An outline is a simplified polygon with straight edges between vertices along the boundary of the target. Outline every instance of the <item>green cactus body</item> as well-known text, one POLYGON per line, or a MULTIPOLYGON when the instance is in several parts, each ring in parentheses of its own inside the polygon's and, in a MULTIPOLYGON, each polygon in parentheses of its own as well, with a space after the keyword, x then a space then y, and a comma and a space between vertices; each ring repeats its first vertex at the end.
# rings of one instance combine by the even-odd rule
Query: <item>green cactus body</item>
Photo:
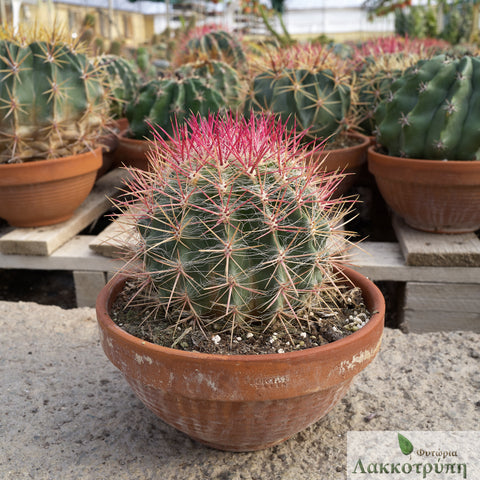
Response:
POLYGON ((65 44, 39 41, 24 46, 13 41, 3 40, 0 45, 0 163, 19 162, 70 155, 92 147, 106 118, 107 103, 101 75, 85 55, 75 52, 65 44))
POLYGON ((366 135, 374 135, 376 130, 376 120, 375 113, 380 104, 390 93, 393 82, 397 79, 402 76, 403 72, 419 61, 419 55, 413 54, 394 53, 392 54, 384 54, 376 57, 372 56, 367 56, 364 62, 364 67, 359 73, 358 85, 359 95, 358 109, 359 113, 360 121, 359 125, 366 135))
POLYGON ((99 68, 105 73, 107 81, 110 87, 109 89, 111 97, 110 100, 110 112, 112 117, 117 119, 125 116, 125 111, 127 104, 133 101, 138 91, 140 84, 140 79, 139 72, 131 62, 121 57, 114 55, 103 55, 98 61, 99 68))
POLYGON ((216 89, 208 86, 203 79, 196 77, 183 77, 175 76, 175 77, 150 81, 142 87, 136 100, 128 105, 126 113, 133 137, 139 139, 152 138, 151 125, 159 127, 169 134, 173 131, 172 122, 181 124, 186 118, 193 114, 204 117, 211 113, 217 112, 225 107, 224 99, 216 89))
POLYGON ((234 109, 240 104, 243 91, 242 83, 236 70, 228 64, 224 62, 214 60, 210 61, 207 60, 194 63, 187 64, 179 68, 178 72, 184 76, 197 76, 205 80, 208 87, 212 88, 221 94, 224 100, 224 103, 234 109))
POLYGON ((390 155, 412 158, 462 160, 480 160, 480 138, 478 134, 477 118, 480 105, 480 96, 478 92, 480 84, 480 59, 468 56, 458 59, 451 59, 442 55, 419 63, 414 67, 406 71, 405 75, 393 84, 390 98, 382 102, 382 108, 378 111, 378 142, 386 148, 390 155))
POLYGON ((245 105, 245 115, 252 111, 265 111, 280 115, 283 121, 287 122, 290 129, 295 125, 299 131, 308 130, 307 137, 315 139, 328 139, 341 131, 350 109, 351 97, 351 89, 347 82, 338 82, 330 69, 314 72, 304 69, 292 69, 286 68, 276 72, 272 70, 261 73, 254 78, 249 97, 245 105))
POLYGON ((247 69, 247 59, 241 43, 231 34, 223 30, 212 30, 200 35, 195 34, 187 42, 181 63, 185 63, 195 61, 199 59, 219 60, 229 64, 238 71, 244 73, 247 69))
POLYGON ((302 176, 293 170, 284 180, 273 165, 259 165, 253 172, 246 172, 244 166, 233 161, 223 166, 211 165, 206 161, 193 177, 174 171, 154 198, 155 207, 138 228, 144 242, 144 256, 145 270, 152 276, 156 294, 164 304, 172 303, 187 304, 190 313, 201 322, 220 321, 225 329, 235 327, 250 329, 253 321, 264 327, 279 318, 292 316, 292 311, 308 304, 313 292, 323 283, 323 259, 330 230, 330 222, 325 211, 315 206, 315 191, 302 176), (297 192, 302 192, 301 200, 297 192))

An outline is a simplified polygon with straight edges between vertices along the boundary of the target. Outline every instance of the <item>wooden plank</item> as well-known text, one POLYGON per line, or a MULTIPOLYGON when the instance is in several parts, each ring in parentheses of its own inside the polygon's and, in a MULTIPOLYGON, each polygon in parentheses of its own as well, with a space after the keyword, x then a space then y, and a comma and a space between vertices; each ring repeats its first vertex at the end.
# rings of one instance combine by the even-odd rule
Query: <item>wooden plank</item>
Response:
POLYGON ((134 245, 135 239, 134 237, 135 233, 134 229, 128 225, 124 224, 121 220, 117 219, 91 241, 89 247, 95 252, 101 255, 111 258, 121 258, 122 254, 129 245, 134 245))
POLYGON ((114 272, 123 267, 123 262, 101 256, 94 253, 89 247, 92 236, 81 235, 83 236, 77 236, 58 249, 51 256, 38 256, 10 255, 0 254, 0 268, 11 269, 57 270, 76 271, 86 270, 89 271, 114 272))
MULTIPOLYGON (((350 263, 353 268, 375 281, 384 281, 388 280, 402 282, 416 281, 420 282, 463 283, 480 284, 480 268, 470 267, 451 267, 447 268, 406 266, 398 244, 382 242, 364 242, 361 250, 357 250, 352 256, 350 263)), ((87 235, 77 235, 50 256, 0 255, 0 268, 22 269, 65 270, 72 271, 81 270, 111 272, 115 272, 123 266, 123 261, 96 254, 90 247, 92 237, 87 235)))
POLYGON ((472 312, 464 312, 458 313, 446 311, 420 311, 408 309, 404 311, 403 321, 409 333, 423 333, 443 331, 467 331, 480 332, 480 313, 472 312))
POLYGON ((455 266, 476 267, 480 266, 480 241, 474 233, 456 234, 436 234, 418 231, 411 228, 405 224, 403 220, 396 216, 393 218, 393 226, 404 257, 407 265, 418 266, 455 266))
POLYGON ((480 284, 480 267, 448 267, 442 268, 431 266, 410 266, 406 265, 400 247, 398 243, 382 242, 364 242, 360 245, 361 249, 355 249, 352 252, 351 263, 353 268, 373 280, 380 281, 397 281, 401 282, 416 281, 422 282, 467 283, 480 284))
POLYGON ((67 221, 60 224, 45 227, 31 228, 17 228, 9 231, 0 238, 0 253, 14 255, 35 255, 48 256, 76 235, 83 229, 93 222, 111 207, 111 198, 118 196, 120 192, 119 188, 127 174, 124 169, 114 169, 98 180, 89 196, 76 211, 73 217, 67 221))
MULTIPOLYGON (((402 282, 411 281, 427 281, 473 283, 480 283, 480 268, 452 267, 448 268, 428 267, 414 267, 406 265, 399 244, 387 242, 362 242, 359 247, 352 249, 349 263, 356 270, 374 280, 383 281, 389 280, 402 282)), ((122 225, 117 220, 91 242, 90 246, 95 252, 110 258, 119 258, 119 244, 124 244, 129 242, 128 236, 130 235, 128 226, 122 225)))
POLYGON ((405 297, 405 308, 418 311, 437 311, 454 313, 461 312, 480 313, 480 284, 448 283, 418 282, 409 282, 406 284, 405 297))
POLYGON ((95 307, 96 299, 100 291, 106 284, 106 272, 90 271, 74 271, 73 274, 77 307, 95 307))

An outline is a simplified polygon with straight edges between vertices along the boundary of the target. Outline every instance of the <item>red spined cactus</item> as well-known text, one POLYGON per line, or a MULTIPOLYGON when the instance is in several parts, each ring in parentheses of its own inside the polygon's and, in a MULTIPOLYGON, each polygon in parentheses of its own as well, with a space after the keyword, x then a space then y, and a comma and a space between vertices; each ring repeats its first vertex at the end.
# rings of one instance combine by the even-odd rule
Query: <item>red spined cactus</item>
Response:
POLYGON ((192 117, 182 126, 177 126, 167 142, 157 131, 151 158, 151 172, 132 170, 133 178, 129 183, 129 199, 122 204, 126 223, 136 225, 138 242, 130 257, 131 274, 139 278, 144 293, 171 324, 205 330, 213 327, 216 332, 229 331, 232 336, 242 332, 262 331, 278 327, 287 329, 314 321, 313 312, 325 311, 329 302, 342 292, 338 286, 339 274, 335 268, 345 254, 344 218, 351 201, 331 198, 340 177, 325 174, 319 177, 309 165, 308 158, 321 146, 304 146, 303 135, 288 129, 272 116, 260 115, 246 119, 229 115, 204 118, 192 117))

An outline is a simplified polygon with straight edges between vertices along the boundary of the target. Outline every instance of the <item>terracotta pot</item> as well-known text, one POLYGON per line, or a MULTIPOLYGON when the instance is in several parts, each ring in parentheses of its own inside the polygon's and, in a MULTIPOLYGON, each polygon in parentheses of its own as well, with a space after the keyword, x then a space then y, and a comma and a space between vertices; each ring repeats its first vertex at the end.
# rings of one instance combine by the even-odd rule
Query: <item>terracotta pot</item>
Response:
POLYGON ((109 126, 109 133, 108 133, 100 138, 99 142, 103 147, 103 161, 102 166, 97 174, 97 178, 99 178, 105 174, 113 168, 118 166, 118 163, 116 159, 117 151, 119 143, 119 138, 120 134, 128 129, 128 118, 120 118, 111 122, 109 126))
POLYGON ((93 151, 67 157, 16 164, 0 164, 0 217, 8 221, 10 225, 18 227, 35 227, 55 224, 68 220, 92 190, 98 171, 102 165, 102 152, 100 147, 93 151))
POLYGON ((123 288, 125 277, 115 276, 99 294, 96 307, 102 346, 108 358, 121 372, 143 403, 163 420, 196 440, 214 448, 232 451, 249 451, 261 449, 278 444, 322 418, 346 393, 353 378, 371 362, 379 350, 383 328, 385 306, 382 294, 370 280, 353 270, 344 268, 348 278, 363 291, 365 301, 370 311, 375 312, 367 325, 351 335, 333 343, 309 349, 282 354, 246 355, 219 355, 182 351, 163 347, 139 339, 125 332, 111 320, 109 313, 112 304, 123 288))
POLYGON ((350 147, 329 150, 325 150, 317 155, 312 155, 311 160, 318 165, 318 170, 329 172, 337 172, 346 174, 339 184, 335 192, 335 197, 341 196, 354 184, 356 177, 360 172, 367 159, 367 150, 370 144, 370 139, 364 135, 356 133, 350 133, 346 135, 352 139, 356 139, 358 143, 350 147))
POLYGON ((424 231, 438 233, 459 233, 472 232, 480 228, 480 161, 450 161, 411 159, 384 155, 375 150, 375 147, 370 147, 368 153, 368 163, 370 172, 374 175, 379 189, 387 205, 405 221, 412 228, 424 231))
POLYGON ((137 168, 143 170, 148 170, 149 168, 148 153, 150 150, 151 143, 147 140, 141 140, 129 138, 127 135, 127 131, 125 129, 120 135, 118 139, 118 145, 115 154, 115 163, 119 166, 125 166, 137 168))

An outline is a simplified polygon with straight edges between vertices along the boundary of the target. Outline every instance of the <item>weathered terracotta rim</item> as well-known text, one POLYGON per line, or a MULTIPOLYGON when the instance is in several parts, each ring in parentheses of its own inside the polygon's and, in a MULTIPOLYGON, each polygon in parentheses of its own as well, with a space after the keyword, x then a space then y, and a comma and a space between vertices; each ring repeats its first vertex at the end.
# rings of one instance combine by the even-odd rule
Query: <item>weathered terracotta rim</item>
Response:
POLYGON ((0 164, 0 186, 23 185, 33 183, 43 183, 66 178, 70 178, 98 170, 102 164, 102 146, 79 154, 51 159, 37 160, 23 163, 5 164, 0 164))
POLYGON ((342 266, 342 270, 355 285, 361 288, 366 303, 369 309, 373 310, 370 320, 365 326, 346 337, 328 344, 292 352, 282 353, 238 355, 212 354, 189 351, 184 351, 162 346, 143 340, 128 333, 113 322, 109 313, 111 306, 123 287, 128 277, 121 274, 115 275, 100 292, 97 298, 96 305, 97 318, 104 328, 108 330, 111 335, 121 339, 125 342, 139 347, 147 352, 167 353, 173 357, 186 358, 200 360, 231 362, 246 362, 253 363, 278 360, 285 361, 294 361, 316 356, 321 353, 327 356, 332 355, 366 338, 384 322, 385 306, 384 297, 376 285, 366 277, 350 268, 342 266))

